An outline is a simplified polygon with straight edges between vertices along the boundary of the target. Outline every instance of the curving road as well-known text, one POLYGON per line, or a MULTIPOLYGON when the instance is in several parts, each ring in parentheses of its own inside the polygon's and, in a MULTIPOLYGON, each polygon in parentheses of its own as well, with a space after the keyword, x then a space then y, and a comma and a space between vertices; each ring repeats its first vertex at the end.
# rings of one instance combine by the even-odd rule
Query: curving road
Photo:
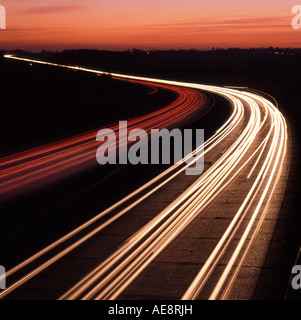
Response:
MULTIPOLYGON (((189 114, 194 114, 205 100, 204 92, 219 95, 230 101, 233 110, 231 116, 216 133, 194 152, 124 198, 49 246, 7 272, 8 281, 12 276, 14 280, 6 290, 0 292, 0 298, 7 297, 16 290, 58 262, 68 257, 74 250, 87 248, 99 234, 136 210, 165 190, 171 185, 185 179, 185 169, 198 160, 194 155, 205 158, 205 172, 197 177, 174 199, 163 210, 159 210, 145 225, 121 243, 67 290, 56 299, 111 299, 135 298, 133 292, 145 294, 148 298, 152 297, 153 287, 145 285, 150 278, 154 281, 160 277, 166 277, 158 265, 173 261, 179 272, 185 274, 182 278, 168 277, 173 285, 163 287, 162 282, 155 289, 157 296, 162 298, 191 299, 228 299, 235 290, 241 271, 257 253, 254 245, 271 210, 276 216, 281 202, 275 207, 275 197, 279 195, 279 182, 284 178, 287 144, 287 129, 285 119, 273 103, 259 94, 243 89, 236 89, 116 74, 112 74, 113 77, 139 82, 156 87, 162 87, 178 91, 179 97, 175 104, 153 114, 137 119, 131 119, 131 125, 148 129, 156 127, 176 126, 189 114), (183 245, 194 238, 190 256, 194 255, 194 263, 188 275, 183 263, 183 256, 177 255, 183 245), (204 245, 207 238, 211 238, 210 245, 204 245), (191 161, 187 165, 189 156, 191 161)), ((57 164, 73 165, 95 156, 95 131, 85 135, 79 136, 3 159, 1 174, 8 174, 2 181, 1 188, 5 192, 23 185, 32 179, 42 179, 44 175, 55 172, 57 164)), ((5 56, 8 58, 53 65, 97 73, 103 73, 96 70, 60 65, 9 56, 5 56)))

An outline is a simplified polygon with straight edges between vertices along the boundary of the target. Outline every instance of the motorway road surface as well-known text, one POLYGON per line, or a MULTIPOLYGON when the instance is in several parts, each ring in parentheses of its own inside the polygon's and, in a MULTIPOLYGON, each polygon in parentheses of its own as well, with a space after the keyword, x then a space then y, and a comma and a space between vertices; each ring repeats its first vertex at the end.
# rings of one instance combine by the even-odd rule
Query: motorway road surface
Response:
MULTIPOLYGON (((273 102, 262 95, 245 89, 236 89, 116 74, 111 75, 121 79, 140 82, 155 87, 163 87, 178 91, 179 97, 176 103, 150 117, 146 116, 133 124, 145 128, 175 126, 202 107, 208 94, 220 95, 231 103, 232 113, 228 120, 202 145, 184 159, 169 168, 124 198, 68 234, 7 272, 8 288, 0 292, 0 298, 13 299, 43 298, 52 299, 91 299, 102 300, 125 299, 251 299, 257 282, 279 212, 285 188, 290 158, 288 151, 288 137, 286 121, 273 102), (187 165, 187 159, 196 155, 205 159, 205 170, 201 176, 185 176, 185 169, 194 164, 195 158, 187 165)), ((3 159, 1 167, 8 178, 1 179, 2 192, 9 192, 35 179, 40 179, 65 162, 73 166, 84 157, 94 157, 95 132, 71 138, 56 144, 39 148, 3 159)), ((10 58, 97 73, 101 71, 69 66, 65 66, 10 56, 5 57, 10 58)))

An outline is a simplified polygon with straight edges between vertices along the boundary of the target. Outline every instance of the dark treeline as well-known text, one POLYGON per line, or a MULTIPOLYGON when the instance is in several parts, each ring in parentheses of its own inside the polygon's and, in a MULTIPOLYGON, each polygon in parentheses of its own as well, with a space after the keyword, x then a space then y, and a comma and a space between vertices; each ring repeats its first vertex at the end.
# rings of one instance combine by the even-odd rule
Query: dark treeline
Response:
POLYGON ((233 67, 241 67, 245 68, 260 67, 274 67, 278 62, 282 66, 290 66, 298 64, 301 68, 301 49, 295 48, 270 48, 255 48, 245 49, 233 48, 225 49, 219 48, 203 51, 193 49, 189 50, 153 50, 147 51, 138 49, 134 49, 125 51, 113 51, 82 49, 59 51, 49 51, 43 50, 38 53, 34 53, 22 50, 6 51, 2 50, 1 53, 11 53, 25 57, 33 57, 51 61, 101 68, 109 72, 131 72, 153 74, 159 74, 171 76, 179 70, 184 70, 191 71, 188 75, 193 76, 193 70, 200 70, 208 68, 224 67, 228 68, 233 67))

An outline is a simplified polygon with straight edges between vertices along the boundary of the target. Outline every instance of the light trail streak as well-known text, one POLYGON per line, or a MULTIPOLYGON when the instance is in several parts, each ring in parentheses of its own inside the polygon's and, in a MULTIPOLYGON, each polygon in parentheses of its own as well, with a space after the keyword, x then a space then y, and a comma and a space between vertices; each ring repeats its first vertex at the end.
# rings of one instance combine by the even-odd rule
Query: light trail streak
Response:
MULTIPOLYGON (((192 220, 197 213, 210 203, 210 195, 216 196, 216 194, 222 190, 218 188, 221 183, 217 181, 220 179, 226 179, 226 177, 220 178, 225 172, 218 170, 214 170, 219 168, 220 164, 228 158, 228 154, 225 154, 222 159, 206 172, 203 177, 199 180, 181 196, 182 200, 179 198, 164 211, 164 218, 169 214, 185 199, 189 198, 184 205, 171 215, 169 219, 143 243, 125 260, 120 265, 119 261, 128 253, 128 251, 136 246, 146 234, 150 232, 152 228, 161 222, 161 214, 154 219, 152 224, 148 224, 146 230, 142 230, 132 238, 130 247, 123 246, 120 250, 120 254, 112 260, 111 257, 101 264, 102 268, 97 268, 97 274, 94 270, 92 280, 95 281, 107 272, 112 267, 112 263, 116 263, 116 268, 114 268, 111 274, 102 281, 98 283, 96 287, 83 297, 83 299, 91 299, 97 291, 109 284, 108 288, 103 293, 96 296, 95 299, 114 299, 121 293, 123 288, 127 285, 169 244, 192 220), (216 174, 215 183, 211 181, 208 177, 212 178, 212 174, 216 174), (202 195, 206 198, 201 202, 200 195, 202 195), (210 190, 212 186, 216 186, 214 190, 210 190), (118 270, 122 270, 123 273, 118 274, 118 270), (122 266, 127 266, 123 271, 122 266), (116 272, 118 276, 114 279, 116 272), (206 183, 209 184, 206 190, 206 183), (130 260, 132 263, 128 265, 130 260)), ((78 297, 87 287, 87 285, 91 285, 91 279, 73 294, 69 296, 62 296, 65 298, 73 299, 78 297)))
MULTIPOLYGON (((210 299, 217 299, 220 292, 225 283, 230 272, 239 256, 243 251, 243 245, 247 242, 247 237, 251 233, 251 229, 255 224, 255 220, 261 211, 263 216, 269 204, 279 176, 281 172, 286 151, 287 133, 285 120, 278 110, 268 101, 262 98, 260 99, 254 95, 247 94, 270 108, 269 109, 272 119, 274 135, 267 155, 259 173, 252 187, 245 200, 226 231, 199 273, 185 293, 182 299, 196 299, 207 280, 209 268, 213 269, 217 264, 230 242, 229 240, 233 238, 238 226, 234 229, 237 222, 240 217, 246 215, 248 209, 250 209, 251 205, 255 200, 256 195, 261 191, 262 193, 255 208, 252 213, 251 218, 234 252, 223 273, 209 298, 210 299), (264 206, 264 203, 270 190, 270 195, 264 206), (245 207, 249 201, 247 209, 245 207), (222 253, 218 255, 221 249, 222 253)), ((236 277, 244 259, 254 239, 255 231, 254 234, 250 239, 245 251, 242 256, 240 263, 221 298, 226 297, 236 277)), ((258 226, 261 226, 261 220, 259 220, 258 226)), ((254 229, 258 232, 258 228, 254 229)))
MULTIPOLYGON (((180 87, 201 90, 220 95, 232 102, 233 113, 226 123, 201 147, 205 150, 199 157, 220 147, 238 126, 245 122, 243 129, 232 144, 202 176, 179 197, 145 226, 137 232, 116 251, 63 295, 59 299, 116 299, 171 242, 178 237, 193 220, 201 215, 211 202, 234 181, 242 175, 245 168, 252 166, 246 179, 251 180, 248 194, 243 200, 239 210, 235 213, 231 222, 205 263, 182 297, 183 300, 197 298, 232 243, 235 236, 248 216, 249 221, 222 274, 219 278, 211 294, 209 299, 225 299, 229 294, 245 258, 259 230, 272 198, 283 167, 287 141, 287 131, 285 119, 273 103, 259 95, 246 91, 227 88, 125 75, 111 74, 115 77, 136 81, 149 82, 156 87, 160 84, 167 86, 180 87)), ((0 293, 0 298, 4 297, 89 239, 101 230, 127 212, 177 176, 195 162, 185 165, 180 161, 132 193, 84 224, 9 271, 8 277, 87 228, 110 212, 115 210, 152 186, 152 189, 120 211, 114 214, 110 219, 57 254, 27 275, 0 293)), ((55 64, 8 56, 13 59, 64 67, 102 74, 101 71, 55 64)), ((65 139, 60 146, 48 145, 49 150, 58 152, 60 148, 74 145, 65 139)), ((25 152, 17 155, 23 159, 30 159, 30 153, 25 152)), ((38 148, 33 151, 39 156, 46 151, 38 148)), ((10 157, 5 160, 10 164, 15 162, 15 158, 10 157)), ((81 141, 86 141, 86 137, 80 136, 81 141)), ((193 154, 197 154, 198 148, 193 154)))

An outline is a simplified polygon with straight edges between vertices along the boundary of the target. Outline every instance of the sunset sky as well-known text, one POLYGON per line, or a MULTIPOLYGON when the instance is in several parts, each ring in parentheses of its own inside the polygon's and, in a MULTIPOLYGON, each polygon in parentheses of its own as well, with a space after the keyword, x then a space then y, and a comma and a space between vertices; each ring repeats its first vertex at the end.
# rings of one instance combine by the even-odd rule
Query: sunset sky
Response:
POLYGON ((7 20, 7 30, 0 30, 0 49, 14 49, 18 48, 35 51, 45 50, 61 50, 71 48, 82 48, 120 50, 136 48, 147 49, 177 49, 184 48, 207 49, 213 47, 266 47, 270 46, 289 47, 301 47, 301 30, 292 30, 291 21, 294 16, 291 12, 293 5, 301 4, 301 0, 268 0, 80 0, 0 0, 0 4, 6 8, 7 20))

